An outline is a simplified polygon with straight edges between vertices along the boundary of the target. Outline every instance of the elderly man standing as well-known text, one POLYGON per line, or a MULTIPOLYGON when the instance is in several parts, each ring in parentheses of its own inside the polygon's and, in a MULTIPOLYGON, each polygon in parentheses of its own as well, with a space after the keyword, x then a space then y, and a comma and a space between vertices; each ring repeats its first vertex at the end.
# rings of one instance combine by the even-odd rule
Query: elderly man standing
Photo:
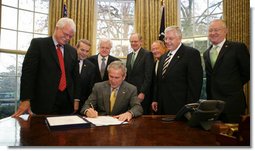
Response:
POLYGON ((176 26, 170 26, 165 29, 165 42, 168 52, 161 56, 158 67, 157 73, 156 86, 155 85, 156 91, 154 98, 156 99, 152 103, 152 107, 154 111, 158 112, 158 114, 176 114, 185 104, 199 101, 202 86, 203 72, 200 55, 199 51, 191 47, 186 46, 181 42, 182 38, 182 34, 180 28, 176 26))
POLYGON ((108 80, 108 74, 106 70, 108 65, 112 62, 118 60, 120 60, 119 59, 110 55, 110 51, 112 47, 112 41, 109 39, 103 38, 99 40, 98 45, 99 54, 95 55, 92 56, 87 59, 90 61, 95 65, 97 69, 95 77, 95 82, 99 82, 103 81, 108 80))
POLYGON ((243 89, 243 85, 247 83, 250 79, 250 57, 248 49, 244 43, 230 41, 225 39, 228 32, 228 30, 224 21, 220 19, 216 19, 211 22, 209 26, 208 33, 208 38, 212 45, 205 51, 204 56, 205 65, 206 73, 206 83, 207 99, 217 99, 225 101, 225 105, 224 110, 219 119, 226 122, 240 123, 240 116, 245 113, 246 104, 246 100, 243 89))
POLYGON ((127 74, 126 81, 136 86, 138 91, 138 97, 141 102, 142 106, 144 110, 144 114, 150 114, 150 88, 152 81, 153 68, 153 64, 154 62, 152 53, 143 48, 142 47, 142 36, 138 33, 132 33, 129 40, 130 40, 131 47, 133 51, 127 55, 127 61, 126 65, 127 69, 127 74))
POLYGON ((21 79, 20 98, 21 101, 18 110, 11 117, 17 117, 27 111, 31 114, 33 113, 38 114, 70 114, 78 110, 79 92, 80 94, 79 80, 78 61, 76 50, 71 46, 68 43, 73 36, 76 30, 75 24, 73 20, 69 18, 62 18, 57 22, 54 33, 52 37, 42 38, 33 38, 27 52, 23 63, 21 79))

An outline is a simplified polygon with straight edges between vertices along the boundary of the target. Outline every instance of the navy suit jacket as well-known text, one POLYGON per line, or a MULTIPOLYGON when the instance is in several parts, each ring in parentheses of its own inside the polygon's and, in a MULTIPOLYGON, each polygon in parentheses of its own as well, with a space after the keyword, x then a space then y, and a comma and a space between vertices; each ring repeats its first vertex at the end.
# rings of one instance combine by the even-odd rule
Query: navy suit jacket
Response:
POLYGON ((241 114, 244 114, 245 110, 246 103, 245 96, 243 90, 243 85, 250 80, 250 57, 249 52, 245 44, 236 42, 226 41, 223 45, 221 49, 213 69, 212 69, 210 58, 210 51, 212 46, 205 51, 203 55, 205 63, 206 77, 206 83, 207 99, 218 99, 226 102, 225 107, 223 113, 224 116, 222 120, 228 122, 239 122, 241 114))
MULTIPOLYGON (((108 73, 106 69, 104 75, 103 79, 101 78, 99 65, 98 64, 98 54, 96 55, 94 55, 88 58, 87 59, 93 63, 96 67, 95 82, 95 83, 104 81, 108 80, 108 73)), ((107 70, 108 65, 112 62, 118 60, 119 60, 119 59, 110 55, 108 56, 108 60, 106 66, 105 70, 106 68, 107 70)))
POLYGON ((80 108, 81 108, 92 91, 93 85, 94 87, 95 80, 96 70, 96 66, 91 62, 87 59, 83 60, 83 63, 80 75, 81 79, 81 93, 80 108))
MULTIPOLYGON (((32 40, 24 59, 22 70, 21 80, 20 97, 21 100, 30 99, 31 107, 33 113, 40 114, 47 114, 52 112, 52 108, 55 102, 55 100, 58 89, 59 82, 61 74, 61 70, 60 68, 56 50, 52 37, 45 38, 36 38, 32 40)), ((68 44, 64 45, 64 59, 66 76, 67 88, 68 95, 71 102, 73 104, 74 99, 78 99, 80 91, 79 80, 80 81, 78 68, 79 69, 76 49, 68 44)))
POLYGON ((201 59, 199 51, 191 47, 186 46, 182 44, 173 57, 169 65, 166 70, 164 78, 162 76, 162 71, 164 62, 167 56, 168 52, 162 55, 158 66, 156 90, 156 95, 155 97, 158 102, 158 114, 176 114, 182 107, 188 103, 195 102, 199 101, 202 86, 203 76, 203 71, 201 63, 201 59))

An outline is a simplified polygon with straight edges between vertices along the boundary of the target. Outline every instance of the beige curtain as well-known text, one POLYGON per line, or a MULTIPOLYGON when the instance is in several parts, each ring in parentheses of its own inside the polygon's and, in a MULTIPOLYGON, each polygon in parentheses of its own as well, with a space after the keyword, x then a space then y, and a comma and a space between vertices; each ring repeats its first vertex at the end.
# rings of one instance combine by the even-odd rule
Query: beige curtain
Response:
MULTIPOLYGON (((224 0, 223 3, 223 13, 224 19, 226 22, 227 26, 229 30, 227 37, 228 41, 229 40, 244 42, 249 49, 250 49, 250 0, 235 1, 231 0, 224 0)), ((249 83, 244 86, 245 93, 248 101, 247 100, 248 108, 247 112, 249 115, 250 109, 249 111, 250 103, 250 83, 249 83)))
POLYGON ((137 32, 141 34, 143 38, 143 47, 147 49, 150 49, 152 42, 158 39, 160 25, 161 9, 161 1, 159 0, 135 0, 135 32, 137 32))
POLYGON ((178 8, 179 1, 177 0, 164 0, 165 2, 165 7, 166 23, 166 27, 169 26, 173 26, 173 25, 177 26, 181 25, 179 23, 179 6, 178 8))
POLYGON ((49 26, 49 35, 52 35, 54 31, 56 22, 63 16, 63 5, 66 4, 68 17, 72 18, 75 21, 76 25, 76 32, 73 38, 71 39, 70 44, 73 46, 75 46, 78 40, 83 38, 88 39, 94 46, 95 37, 94 39, 95 33, 94 35, 95 27, 95 0, 51 0, 50 3, 50 9, 49 26))

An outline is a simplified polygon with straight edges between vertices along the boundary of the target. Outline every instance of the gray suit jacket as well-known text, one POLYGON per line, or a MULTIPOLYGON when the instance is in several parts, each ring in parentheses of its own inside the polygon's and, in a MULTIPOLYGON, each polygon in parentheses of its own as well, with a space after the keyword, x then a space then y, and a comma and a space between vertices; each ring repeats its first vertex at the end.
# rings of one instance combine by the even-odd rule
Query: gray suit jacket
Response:
POLYGON ((90 104, 94 104, 93 105, 96 111, 97 110, 99 115, 117 115, 130 111, 133 115, 135 117, 139 116, 143 114, 143 110, 141 105, 137 97, 137 91, 136 87, 132 85, 125 81, 123 81, 123 82, 119 88, 116 99, 114 107, 112 112, 109 111, 111 89, 110 85, 108 81, 103 81, 105 82, 100 82, 95 84, 93 88, 92 92, 87 100, 81 110, 82 115, 83 114, 85 110, 91 107, 90 104))

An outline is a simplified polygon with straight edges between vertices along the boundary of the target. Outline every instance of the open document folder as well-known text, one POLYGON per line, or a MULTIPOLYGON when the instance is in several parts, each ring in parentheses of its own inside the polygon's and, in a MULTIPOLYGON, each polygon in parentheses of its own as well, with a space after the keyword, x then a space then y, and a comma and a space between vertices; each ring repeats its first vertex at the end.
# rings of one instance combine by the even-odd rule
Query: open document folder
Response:
POLYGON ((65 129, 76 128, 91 127, 91 123, 85 119, 77 115, 69 115, 67 116, 58 116, 46 117, 46 122, 48 126, 51 130, 61 130, 65 129))
POLYGON ((86 120, 90 122, 96 126, 102 126, 115 125, 126 124, 129 122, 125 122, 118 120, 118 119, 111 116, 99 116, 95 118, 92 118, 84 117, 86 120))

